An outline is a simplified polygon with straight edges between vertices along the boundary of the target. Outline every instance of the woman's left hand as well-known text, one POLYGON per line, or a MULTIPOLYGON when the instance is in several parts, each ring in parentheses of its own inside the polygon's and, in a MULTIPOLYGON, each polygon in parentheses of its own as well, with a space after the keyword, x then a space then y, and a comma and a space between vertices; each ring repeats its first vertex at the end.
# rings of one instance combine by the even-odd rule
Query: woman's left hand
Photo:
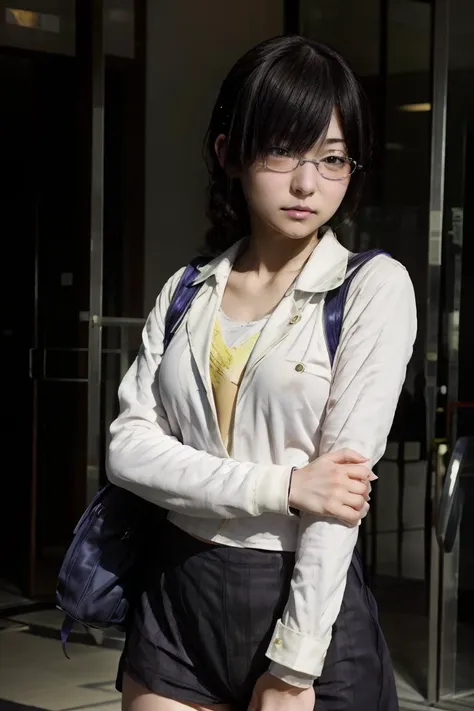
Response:
POLYGON ((301 688, 289 685, 266 671, 256 682, 248 709, 248 711, 313 711, 315 704, 315 692, 313 687, 305 688, 301 688))

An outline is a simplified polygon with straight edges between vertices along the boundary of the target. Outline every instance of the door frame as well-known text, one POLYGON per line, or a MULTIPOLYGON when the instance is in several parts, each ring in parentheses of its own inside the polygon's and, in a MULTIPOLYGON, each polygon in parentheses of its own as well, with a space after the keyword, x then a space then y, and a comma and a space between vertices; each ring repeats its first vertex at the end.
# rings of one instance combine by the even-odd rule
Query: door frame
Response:
MULTIPOLYGON (((439 326, 441 303, 441 287, 443 243, 444 189, 446 154, 447 106, 449 53, 449 0, 433 0, 432 48, 432 109, 430 191, 427 296, 427 318, 425 351, 426 450, 429 454, 428 468, 430 508, 431 512, 436 511, 440 499, 445 471, 444 460, 447 453, 446 443, 436 441, 436 412, 439 400, 438 366, 439 354, 439 326)), ((441 567, 441 554, 432 517, 430 534, 429 599, 428 669, 427 678, 427 702, 432 703, 439 701, 439 692, 441 644, 440 623, 441 567)))
MULTIPOLYGON (((143 248, 144 232, 145 138, 144 133, 145 111, 146 25, 147 0, 134 0, 134 60, 136 68, 133 84, 134 90, 133 135, 142 135, 142 142, 139 149, 134 151, 132 170, 134 185, 134 194, 129 197, 133 207, 133 218, 128 220, 124 247, 127 253, 133 248, 134 260, 125 259, 128 270, 122 286, 124 307, 127 312, 131 310, 132 316, 111 316, 103 314, 104 281, 104 225, 105 191, 104 172, 105 168, 106 94, 106 59, 104 49, 104 0, 87 0, 89 18, 88 25, 91 36, 91 57, 90 61, 92 105, 91 128, 90 223, 90 261, 89 310, 80 314, 80 320, 88 324, 87 472, 86 477, 86 495, 89 502, 102 484, 104 476, 103 385, 102 361, 103 353, 103 327, 120 328, 120 354, 122 372, 127 348, 127 327, 142 325, 144 256, 139 251, 143 248)), ((116 66, 120 66, 120 58, 108 58, 116 66)))

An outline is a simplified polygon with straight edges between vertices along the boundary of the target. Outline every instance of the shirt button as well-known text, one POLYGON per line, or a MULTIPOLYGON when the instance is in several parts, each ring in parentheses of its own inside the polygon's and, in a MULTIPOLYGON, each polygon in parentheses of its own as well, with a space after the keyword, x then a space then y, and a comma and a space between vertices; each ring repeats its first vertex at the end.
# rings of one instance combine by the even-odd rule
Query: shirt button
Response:
POLYGON ((295 371, 298 373, 300 373, 304 372, 305 368, 304 364, 302 363, 297 363, 295 367, 295 371))
POLYGON ((278 647, 282 647, 283 643, 281 639, 280 638, 276 638, 274 641, 274 646, 278 647))
POLYGON ((301 320, 301 316, 300 314, 296 314, 290 319, 289 323, 290 325, 294 325, 300 321, 301 320))

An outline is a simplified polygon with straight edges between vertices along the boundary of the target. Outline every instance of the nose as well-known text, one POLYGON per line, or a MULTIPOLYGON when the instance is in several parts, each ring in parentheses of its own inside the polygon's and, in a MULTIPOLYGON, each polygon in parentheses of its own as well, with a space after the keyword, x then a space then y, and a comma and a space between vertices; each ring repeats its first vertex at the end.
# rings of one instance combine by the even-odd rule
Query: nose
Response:
POLYGON ((296 168, 292 175, 292 182, 291 187, 294 194, 307 197, 311 195, 316 191, 318 183, 318 178, 319 174, 315 165, 309 162, 306 162, 296 168))

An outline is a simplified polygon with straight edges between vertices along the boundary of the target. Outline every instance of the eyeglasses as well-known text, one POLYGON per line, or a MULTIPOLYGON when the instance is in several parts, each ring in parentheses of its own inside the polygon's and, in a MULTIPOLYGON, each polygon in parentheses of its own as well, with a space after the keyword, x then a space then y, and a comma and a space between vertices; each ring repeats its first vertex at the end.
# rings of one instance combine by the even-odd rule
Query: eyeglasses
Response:
POLYGON ((266 169, 273 172, 286 173, 292 172, 306 163, 310 163, 314 164, 319 173, 324 179, 337 181, 346 179, 356 171, 362 169, 363 166, 359 164, 354 160, 341 154, 331 153, 319 159, 303 159, 289 153, 286 149, 278 148, 270 148, 268 152, 263 158, 263 164, 266 169))

